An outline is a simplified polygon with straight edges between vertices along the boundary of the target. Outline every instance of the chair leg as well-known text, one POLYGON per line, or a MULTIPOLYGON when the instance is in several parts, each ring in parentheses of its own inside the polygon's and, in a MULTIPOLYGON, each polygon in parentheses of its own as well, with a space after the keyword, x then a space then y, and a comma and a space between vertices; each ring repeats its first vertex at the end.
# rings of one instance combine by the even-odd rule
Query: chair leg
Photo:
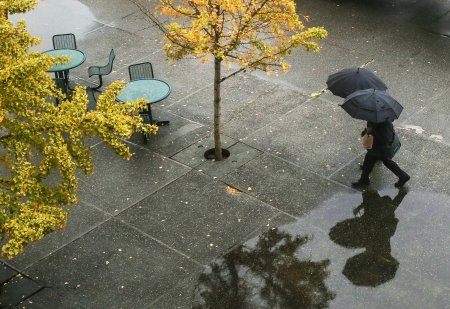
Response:
POLYGON ((96 87, 91 88, 94 90, 97 90, 102 87, 102 83, 103 83, 102 79, 102 75, 98 75, 99 77, 99 85, 96 87))

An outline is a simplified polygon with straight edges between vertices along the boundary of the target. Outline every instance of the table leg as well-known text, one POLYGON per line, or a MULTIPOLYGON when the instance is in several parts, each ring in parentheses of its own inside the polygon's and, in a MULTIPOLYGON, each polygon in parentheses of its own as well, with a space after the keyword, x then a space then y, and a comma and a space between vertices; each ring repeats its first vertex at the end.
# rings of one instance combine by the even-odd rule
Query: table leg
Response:
MULTIPOLYGON (((65 73, 64 75, 64 71, 54 72, 55 76, 55 82, 59 90, 60 89, 66 96, 66 97, 70 99, 71 95, 68 85, 68 83, 65 73)), ((59 100, 56 100, 56 104, 59 105, 59 100)))

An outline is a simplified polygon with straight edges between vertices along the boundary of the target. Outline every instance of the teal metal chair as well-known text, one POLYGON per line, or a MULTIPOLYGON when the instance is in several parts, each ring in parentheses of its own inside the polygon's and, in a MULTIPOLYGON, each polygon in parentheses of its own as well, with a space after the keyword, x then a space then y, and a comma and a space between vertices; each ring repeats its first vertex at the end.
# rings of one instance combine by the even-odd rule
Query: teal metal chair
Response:
POLYGON ((130 65, 128 68, 129 73, 130 81, 133 81, 143 79, 153 79, 154 77, 152 65, 150 62, 143 62, 145 63, 141 63, 130 65))
POLYGON ((72 33, 69 33, 65 34, 59 34, 55 35, 52 37, 53 47, 55 49, 77 49, 76 40, 75 35, 72 33))
POLYGON ((104 66, 90 66, 88 69, 88 73, 89 77, 96 75, 99 77, 99 85, 91 89, 95 90, 101 88, 103 83, 102 76, 110 74, 112 72, 113 64, 115 58, 115 54, 114 49, 111 49, 109 56, 109 60, 107 64, 104 66))
MULTIPOLYGON (((76 38, 74 34, 72 33, 69 33, 65 34, 59 34, 55 35, 52 37, 53 47, 55 49, 77 49, 76 38)), ((55 73, 56 80, 57 79, 63 77, 67 78, 68 81, 69 77, 69 71, 64 71, 66 72, 55 73)))

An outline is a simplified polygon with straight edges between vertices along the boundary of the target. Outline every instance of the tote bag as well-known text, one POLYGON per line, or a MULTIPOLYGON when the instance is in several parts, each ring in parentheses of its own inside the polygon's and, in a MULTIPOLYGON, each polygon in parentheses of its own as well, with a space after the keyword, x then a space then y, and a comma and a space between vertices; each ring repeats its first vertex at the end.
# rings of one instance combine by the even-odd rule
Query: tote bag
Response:
POLYGON ((401 143, 397 134, 394 131, 394 138, 392 143, 389 149, 389 158, 392 159, 399 150, 401 146, 401 143))

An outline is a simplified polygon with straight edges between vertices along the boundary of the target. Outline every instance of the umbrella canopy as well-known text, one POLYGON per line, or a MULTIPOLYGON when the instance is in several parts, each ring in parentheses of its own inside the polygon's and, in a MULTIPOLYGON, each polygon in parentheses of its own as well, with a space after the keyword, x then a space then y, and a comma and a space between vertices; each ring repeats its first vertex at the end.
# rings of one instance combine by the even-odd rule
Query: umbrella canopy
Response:
POLYGON ((381 123, 387 121, 393 121, 394 119, 398 119, 403 109, 402 105, 386 92, 373 89, 366 89, 357 91, 349 95, 341 106, 348 114, 354 118, 364 120, 375 123, 381 123))
POLYGON ((343 273, 354 285, 375 287, 384 283, 394 278, 399 265, 398 261, 390 255, 386 256, 377 256, 366 251, 348 259, 343 269, 343 273))
POLYGON ((345 98, 352 93, 358 90, 362 90, 371 88, 378 90, 387 90, 387 87, 382 80, 369 70, 364 68, 355 67, 342 70, 329 76, 326 82, 329 90, 335 95, 345 98))

